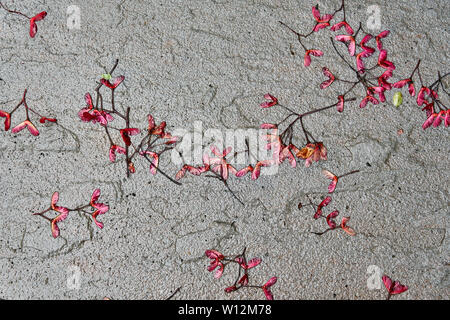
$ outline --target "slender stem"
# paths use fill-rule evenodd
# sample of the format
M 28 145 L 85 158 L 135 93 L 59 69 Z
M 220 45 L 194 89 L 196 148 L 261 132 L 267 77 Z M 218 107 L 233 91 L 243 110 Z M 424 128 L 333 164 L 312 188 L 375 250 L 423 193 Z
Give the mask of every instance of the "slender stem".
M 360 170 L 353 170 L 353 171 L 346 173 L 340 176 L 337 177 L 340 178 L 341 178 L 352 174 L 360 172 Z
M 168 300 L 169 300 L 179 292 L 182 287 L 177 288 L 168 298 L 165 299 Z
M 148 132 L 147 134 L 141 141 L 137 147 L 134 147 L 134 145 L 132 146 L 136 149 L 135 150 L 131 156 L 130 157 L 131 160 L 137 153 L 139 153 L 142 148 L 142 147 L 145 142 L 150 136 L 150 135 Z M 150 150 L 148 146 L 146 151 Z
M 320 236 L 326 233 L 331 230 L 334 230 L 334 229 L 329 228 L 324 231 L 322 232 L 311 232 L 313 233 Z M 334 228 L 336 229 L 338 227 Z
M 287 131 L 291 129 L 296 122 L 302 118 L 300 114 L 294 121 L 290 123 L 288 127 L 280 134 L 280 137 L 283 137 L 286 133 Z
M 29 112 L 28 108 L 29 109 L 27 104 L 26 101 L 26 96 L 27 90 L 26 88 L 23 95 L 23 99 L 22 99 L 26 112 L 26 119 L 29 120 Z
M 88 204 L 86 205 L 72 209 L 70 209 L 68 208 L 69 211 L 80 211 L 91 206 L 92 205 Z
M 342 95 L 344 97 L 353 90 L 360 81 L 359 81 L 355 83 L 354 82 L 353 86 Z
M 330 37 L 330 41 L 331 41 L 333 47 L 340 58 L 355 72 L 358 73 L 358 71 L 348 62 L 347 61 L 337 49 L 332 37 Z
M 9 9 L 0 2 L 0 6 L 5 10 L 9 12 L 9 13 L 21 15 L 28 19 L 32 19 L 31 18 L 24 14 L 18 11 L 11 10 Z
M 28 110 L 40 117 L 44 117 L 43 116 L 31 108 L 29 107 L 27 107 Z
M 116 59 L 115 63 L 111 70 L 110 70 L 109 74 L 112 75 L 112 74 L 116 68 L 119 62 L 119 59 Z
M 235 199 L 243 206 L 245 206 L 245 204 L 240 200 L 229 186 L 227 182 L 227 181 L 222 178 L 223 179 L 219 179 L 222 180 L 226 187 Z
M 209 171 L 215 175 L 211 176 L 206 176 L 208 177 L 215 178 L 223 182 L 225 186 L 232 195 L 241 205 L 245 206 L 245 205 L 235 194 L 229 186 L 226 180 L 224 180 L 222 176 L 217 173 L 213 171 Z
M 182 185 L 181 183 L 175 180 L 169 176 L 164 172 L 157 167 L 158 166 L 153 165 L 152 161 L 148 158 L 148 156 L 144 153 L 143 155 L 145 159 L 149 162 L 152 167 L 154 168 L 165 177 L 174 183 L 178 185 Z
M 37 215 L 42 216 L 42 217 L 47 219 L 48 220 L 52 220 L 43 215 L 52 209 L 50 208 L 47 209 L 39 213 L 33 213 L 33 215 Z
M 103 98 L 101 94 L 100 97 L 100 108 L 103 112 L 104 107 L 103 102 Z
M 420 71 L 420 68 L 417 68 L 417 72 L 419 77 L 419 81 L 420 81 L 422 87 L 423 87 L 423 83 Z
M 118 64 L 119 60 L 120 59 L 116 59 L 115 63 L 111 70 L 110 69 L 109 73 L 111 76 L 112 74 L 116 68 Z M 96 86 L 95 91 L 97 91 L 104 85 L 101 83 L 99 83 L 97 87 Z
M 52 220 L 52 219 L 46 216 L 40 214 L 38 215 L 45 219 L 51 222 Z
M 305 116 L 313 114 L 324 110 L 329 109 L 336 106 L 339 102 L 332 105 L 324 107 L 318 109 L 312 110 L 308 112 L 301 114 L 300 117 L 305 117 Z M 346 100 L 343 102 L 353 101 L 357 99 L 355 98 L 351 98 Z
M 293 114 L 298 115 L 299 115 L 298 113 L 287 107 L 283 105 L 279 104 L 277 105 L 285 109 Z
M 97 94 L 96 96 L 96 100 L 95 109 L 99 108 L 98 107 L 99 102 L 101 94 L 100 95 L 99 88 L 96 88 L 95 90 Z
M 304 118 L 300 118 L 300 120 L 301 126 L 305 136 L 306 142 L 308 145 L 310 142 L 310 140 L 309 140 L 307 132 L 304 126 L 303 119 Z
M 281 121 L 278 123 L 277 122 L 277 127 L 288 119 L 289 117 L 294 116 L 298 116 L 300 115 L 296 113 L 292 113 L 290 114 Z
M 343 21 L 346 21 L 346 16 L 345 5 L 344 0 L 342 0 L 342 4 L 341 7 L 343 11 Z
M 129 146 L 127 145 L 125 145 L 126 153 L 126 168 L 127 176 L 128 178 L 130 173 L 129 166 L 130 162 L 129 155 Z M 127 130 L 129 127 L 129 117 L 130 107 L 128 107 L 126 111 L 126 119 L 125 117 L 126 125 Z
M 353 37 L 355 38 L 353 39 L 356 39 L 358 34 L 361 29 L 362 31 L 362 24 L 360 21 L 359 26 Z
M 317 206 L 313 204 L 312 200 L 310 199 L 309 195 L 306 195 L 309 201 L 309 203 L 313 208 L 315 211 Z
M 115 103 L 114 98 L 114 94 L 115 90 L 113 89 L 111 93 L 111 102 L 112 110 L 115 111 L 116 111 L 114 101 Z
M 335 78 L 335 81 L 340 81 L 346 83 L 350 83 L 354 84 L 359 82 L 360 81 L 355 81 L 357 82 L 353 81 L 345 80 L 337 78 Z
M 25 89 L 22 99 L 14 108 L 10 113 L 12 115 L 24 102 L 25 97 L 27 90 L 28 89 Z
M 450 95 L 446 90 L 446 89 L 443 84 L 442 82 L 442 78 L 439 71 L 438 72 L 437 88 L 438 90 L 439 88 L 439 84 L 440 84 L 443 91 L 448 95 Z M 431 87 L 430 85 L 430 89 L 434 89 Z
M 419 59 L 416 65 L 416 66 L 412 72 L 409 78 L 409 79 L 413 79 L 412 78 L 419 67 L 419 66 L 421 62 L 421 60 Z
M 444 75 L 439 77 L 439 79 L 434 82 L 434 83 L 429 86 L 429 87 L 431 90 L 433 86 L 434 87 L 437 84 L 441 82 L 443 78 L 448 77 L 446 76 L 450 75 L 450 71 L 449 73 L 447 73 Z
M 107 125 L 104 126 L 105 130 L 105 131 L 110 142 L 111 146 L 115 144 L 114 143 L 111 137 L 109 132 L 108 127 Z
M 280 24 L 287 28 L 292 32 L 297 35 L 298 40 L 300 44 L 306 52 L 307 50 L 307 49 L 303 44 L 301 41 L 301 38 L 304 37 L 304 38 L 308 37 L 311 33 L 307 35 L 303 35 L 297 32 L 290 27 L 288 25 L 281 21 L 279 21 Z

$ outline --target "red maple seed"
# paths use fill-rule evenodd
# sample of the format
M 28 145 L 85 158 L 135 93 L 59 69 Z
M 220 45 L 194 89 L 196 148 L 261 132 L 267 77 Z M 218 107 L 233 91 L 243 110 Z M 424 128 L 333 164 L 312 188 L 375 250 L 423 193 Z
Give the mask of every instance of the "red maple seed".
M 338 99 L 339 101 L 336 107 L 338 112 L 343 112 L 344 108 L 344 96 L 340 95 L 339 94 Z
M 340 21 L 342 22 L 337 23 L 330 28 L 331 31 L 336 31 L 342 28 L 344 26 L 347 33 L 349 36 L 353 35 L 354 31 L 349 24 L 345 21 Z
M 30 120 L 26 120 L 21 123 L 13 128 L 11 132 L 13 133 L 17 133 L 24 129 L 26 127 L 33 136 L 37 136 L 39 135 L 39 131 L 38 130 Z
M 59 223 L 67 219 L 69 212 L 73 211 L 77 211 L 88 214 L 90 214 L 84 210 L 88 207 L 92 206 L 95 210 L 92 214 L 93 221 L 98 227 L 103 228 L 103 223 L 97 221 L 96 217 L 100 214 L 103 214 L 107 212 L 109 208 L 108 206 L 102 203 L 97 202 L 100 195 L 100 189 L 95 189 L 91 197 L 90 203 L 86 205 L 78 207 L 74 209 L 69 209 L 66 207 L 56 205 L 59 200 L 59 193 L 55 191 L 52 195 L 50 204 L 49 208 L 41 212 L 37 213 L 33 213 L 33 215 L 38 215 L 50 222 L 52 235 L 55 238 L 59 237 L 60 231 L 58 224 Z M 49 211 L 54 211 L 58 213 L 57 217 L 51 218 L 43 215 Z
M 394 295 L 402 293 L 408 290 L 408 286 L 404 285 L 403 285 L 398 281 L 392 281 L 392 280 L 389 276 L 385 275 L 383 275 L 382 280 L 388 292 L 388 295 L 387 300 L 389 300 L 392 295 Z
M 100 81 L 101 83 L 112 90 L 114 90 L 122 83 L 125 78 L 123 75 L 114 79 L 113 83 L 110 82 L 110 81 L 103 78 Z
M 270 94 L 268 93 L 264 95 L 265 100 L 266 99 L 271 101 L 262 102 L 260 105 L 262 108 L 269 108 L 278 104 L 278 99 Z
M 224 271 L 224 265 L 221 261 L 225 258 L 224 255 L 219 252 L 215 250 L 206 250 L 205 253 L 206 256 L 211 259 L 210 265 L 208 266 L 207 270 L 210 272 L 214 271 L 217 267 L 218 268 L 214 275 L 214 277 L 218 279 L 219 278 L 221 277 Z
M 338 41 L 348 43 L 348 51 L 351 56 L 354 56 L 355 54 L 356 49 L 356 45 L 354 37 L 349 35 L 338 35 L 334 38 Z
M 5 119 L 4 125 L 5 129 L 5 131 L 8 131 L 11 125 L 11 117 L 10 113 L 0 110 L 0 117 L 4 117 Z
M 272 277 L 264 284 L 262 288 L 267 299 L 268 300 L 273 300 L 273 295 L 270 289 L 270 287 L 274 285 L 277 281 L 277 277 Z
M 322 69 L 323 74 L 327 77 L 329 78 L 329 79 L 321 83 L 320 88 L 323 89 L 327 88 L 328 87 L 334 82 L 335 78 L 335 76 L 330 72 L 328 68 L 324 67 Z
M 336 223 L 333 219 L 337 217 L 339 215 L 339 211 L 337 210 L 336 210 L 328 214 L 326 218 L 327 224 L 329 225 L 330 229 L 335 229 L 336 227 Z
M 311 63 L 311 59 L 310 55 L 312 55 L 318 57 L 319 57 L 323 55 L 323 52 L 319 50 L 313 49 L 305 51 L 304 62 L 305 67 L 308 67 Z
M 314 219 L 317 219 L 322 216 L 322 208 L 327 206 L 332 200 L 333 199 L 329 196 L 328 196 L 322 200 L 322 201 L 318 206 L 316 211 L 314 215 Z
M 131 141 L 130 136 L 132 136 L 136 135 L 140 133 L 140 130 L 136 128 L 126 128 L 120 130 L 120 134 L 122 138 L 126 145 L 126 146 L 130 146 L 131 145 Z
M 42 20 L 47 16 L 47 12 L 44 11 L 36 15 L 30 19 L 30 37 L 33 38 L 34 38 L 37 32 L 37 26 L 36 21 L 38 21 Z
M 408 84 L 408 89 L 411 96 L 415 96 L 415 89 L 414 84 L 412 80 L 408 78 L 409 79 L 404 79 L 397 82 L 393 84 L 393 87 L 397 88 L 401 88 L 406 85 Z
M 351 236 L 354 236 L 356 233 L 351 227 L 347 226 L 347 223 L 350 219 L 350 217 L 343 217 L 340 227 L 348 234 Z
M 122 154 L 126 154 L 126 149 L 117 145 L 111 145 L 109 153 L 109 158 L 111 162 L 115 162 L 116 158 L 116 152 Z

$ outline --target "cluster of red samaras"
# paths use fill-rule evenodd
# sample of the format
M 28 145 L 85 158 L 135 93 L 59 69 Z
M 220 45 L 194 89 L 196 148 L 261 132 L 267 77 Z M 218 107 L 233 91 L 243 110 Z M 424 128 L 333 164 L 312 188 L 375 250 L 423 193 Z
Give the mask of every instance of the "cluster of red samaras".
M 81 109 L 78 113 L 80 119 L 85 122 L 99 123 L 104 126 L 105 126 L 110 122 L 114 120 L 114 118 L 108 111 L 97 109 L 99 108 L 94 107 L 92 98 L 90 93 L 86 93 L 85 96 L 86 107 Z M 123 81 L 125 78 L 124 76 L 120 76 L 114 79 L 113 84 L 108 80 L 102 78 L 100 81 L 101 83 L 109 88 L 114 91 Z
M 11 121 L 13 113 L 21 106 L 23 105 L 25 109 L 26 116 L 25 120 L 14 127 L 11 131 L 13 133 L 17 133 L 21 131 L 26 127 L 30 133 L 34 136 L 39 136 L 39 131 L 36 127 L 31 121 L 29 117 L 29 113 L 30 111 L 40 117 L 39 121 L 40 123 L 51 122 L 55 123 L 58 121 L 54 118 L 48 118 L 40 115 L 28 106 L 26 100 L 26 96 L 27 90 L 25 90 L 21 101 L 11 112 L 7 112 L 0 109 L 0 117 L 5 118 L 4 127 L 5 131 L 9 130 L 11 126 Z
M 173 136 L 168 132 L 165 131 L 166 124 L 165 120 L 158 125 L 156 125 L 153 116 L 148 115 L 148 134 L 157 138 L 158 139 L 162 139 L 166 140 L 162 143 L 165 145 L 170 145 L 176 143 L 180 138 L 176 136 Z M 145 151 L 141 151 L 138 153 L 142 156 L 147 156 L 152 159 L 150 166 L 150 173 L 154 175 L 157 173 L 157 169 L 159 162 L 159 153 L 149 150 Z M 126 145 L 128 145 L 126 140 L 126 136 L 123 135 L 121 130 L 122 137 L 124 140 Z M 134 129 L 135 134 L 139 133 L 139 129 Z M 114 158 L 111 158 L 111 151 L 110 153 L 110 159 L 112 162 Z
M 203 155 L 203 165 L 197 167 L 185 164 L 178 172 L 175 177 L 178 180 L 184 177 L 187 172 L 197 176 L 209 171 L 211 171 L 221 176 L 222 180 L 227 180 L 230 173 L 238 177 L 242 177 L 249 173 L 251 174 L 251 179 L 255 180 L 259 178 L 262 168 L 282 164 L 286 159 L 292 167 L 296 167 L 297 162 L 296 157 L 301 160 L 305 160 L 305 166 L 309 167 L 313 161 L 317 162 L 320 160 L 327 160 L 327 150 L 322 142 L 307 143 L 302 149 L 298 149 L 294 144 L 285 145 L 278 134 L 278 130 L 277 125 L 269 123 L 265 123 L 260 126 L 261 129 L 267 129 L 272 131 L 263 137 L 267 140 L 266 149 L 272 151 L 272 159 L 263 160 L 257 161 L 255 165 L 249 165 L 242 169 L 238 170 L 229 163 L 226 158 L 230 153 L 233 148 L 229 147 L 221 151 L 215 146 L 211 146 L 212 157 L 205 153 Z M 269 94 L 263 95 L 268 101 L 263 102 L 261 105 L 262 108 L 267 108 L 278 104 L 277 98 Z
M 345 21 L 341 21 L 329 27 L 331 31 L 338 31 L 344 27 L 346 34 L 334 36 L 336 41 L 346 43 L 349 55 L 355 58 L 357 72 L 363 75 L 366 71 L 365 63 L 363 59 L 370 58 L 378 49 L 378 57 L 377 66 L 383 69 L 382 74 L 378 76 L 378 86 L 367 87 L 365 96 L 360 103 L 360 108 L 364 108 L 369 102 L 375 105 L 386 101 L 385 93 L 393 88 L 402 88 L 408 84 L 408 90 L 411 96 L 416 96 L 416 89 L 413 81 L 410 77 L 391 84 L 388 80 L 392 77 L 395 66 L 391 61 L 387 60 L 387 50 L 383 48 L 382 40 L 389 35 L 390 31 L 385 29 L 376 36 L 367 33 L 362 39 L 359 44 L 362 52 L 356 53 L 356 44 L 355 33 L 352 27 Z M 418 92 L 416 101 L 419 106 L 426 105 L 423 109 L 427 114 L 427 118 L 422 127 L 425 129 L 431 126 L 438 127 L 443 121 L 447 128 L 450 123 L 450 109 L 437 111 L 433 101 L 439 99 L 436 91 L 424 86 Z M 312 11 L 316 24 L 313 30 L 315 32 L 330 26 L 330 22 L 334 17 L 330 14 L 321 15 L 317 6 L 313 6 Z M 326 88 L 332 84 L 336 78 L 328 68 L 323 67 L 323 73 L 328 79 L 320 84 L 321 89 Z M 314 49 L 306 50 L 304 58 L 304 65 L 309 66 L 311 62 L 310 55 L 318 57 L 324 54 L 321 50 Z M 341 113 L 343 110 L 343 104 L 344 100 L 343 96 L 338 96 L 339 102 L 336 109 Z M 369 41 L 375 38 L 376 49 L 368 45 Z
M 242 270 L 244 274 L 231 286 L 225 288 L 225 293 L 230 293 L 244 287 L 248 286 L 249 280 L 248 270 L 252 269 L 260 264 L 262 260 L 259 258 L 255 258 L 251 259 L 247 262 L 244 256 L 239 256 L 232 260 L 228 260 L 227 263 L 232 262 L 237 263 Z M 214 276 L 216 279 L 220 278 L 223 274 L 226 265 L 223 261 L 227 258 L 222 254 L 215 250 L 206 250 L 205 253 L 206 256 L 211 259 L 210 263 L 207 269 L 210 272 L 216 270 Z M 265 295 L 268 300 L 273 300 L 273 295 L 270 289 L 277 281 L 277 277 L 272 277 L 263 285 L 258 288 L 262 289 Z
M 105 204 L 97 202 L 100 196 L 100 189 L 95 189 L 91 197 L 91 199 L 88 205 L 79 208 L 73 209 L 69 209 L 66 207 L 56 205 L 59 199 L 59 192 L 54 192 L 51 199 L 50 207 L 42 212 L 32 214 L 41 216 L 50 221 L 52 234 L 53 237 L 56 238 L 60 235 L 60 230 L 57 224 L 63 221 L 68 217 L 70 211 L 74 211 L 81 210 L 88 207 L 92 207 L 94 211 L 91 215 L 94 222 L 99 228 L 103 228 L 103 223 L 98 221 L 97 220 L 97 216 L 101 214 L 105 214 L 109 210 L 109 206 Z M 49 218 L 43 215 L 49 211 L 55 211 L 58 215 L 53 218 Z
M 278 127 L 276 124 L 268 123 L 264 123 L 260 125 L 260 129 L 265 129 L 272 130 L 272 134 L 268 134 L 265 138 L 269 141 L 265 149 L 273 151 L 273 158 L 274 163 L 279 164 L 283 162 L 287 158 L 292 167 L 296 167 L 296 161 L 294 155 L 299 159 L 305 160 L 305 167 L 309 167 L 313 161 L 317 162 L 320 160 L 327 160 L 327 150 L 322 142 L 309 143 L 301 149 L 297 148 L 294 144 L 285 145 L 278 134 Z M 263 97 L 270 102 L 264 102 L 260 105 L 262 108 L 266 108 L 274 106 L 278 104 L 278 99 L 267 92 Z
M 109 122 L 113 121 L 114 119 L 110 112 L 96 108 L 93 103 L 93 100 L 90 93 L 86 93 L 85 96 L 86 107 L 81 109 L 78 113 L 79 118 L 84 122 L 98 123 L 103 126 L 107 126 Z M 125 147 L 115 143 L 112 143 L 109 151 L 109 158 L 111 162 L 115 162 L 116 158 L 116 154 L 126 154 L 126 147 L 132 146 L 131 136 L 135 136 L 141 133 L 141 130 L 137 128 L 127 128 L 129 127 L 118 130 L 125 146 Z M 165 131 L 166 124 L 165 120 L 156 126 L 153 116 L 148 115 L 148 135 L 156 137 L 159 139 L 165 139 L 164 145 L 169 145 L 177 142 L 178 138 Z M 159 161 L 159 153 L 148 150 L 145 151 L 139 150 L 139 155 L 148 157 L 152 159 L 150 167 L 150 171 L 152 174 L 156 174 Z M 102 78 L 100 82 L 113 91 L 122 83 L 125 78 L 124 76 L 118 76 L 112 83 L 108 80 Z M 129 161 L 129 171 L 134 174 L 135 168 L 133 162 Z
M 439 95 L 433 90 L 427 87 L 423 87 L 419 92 L 417 98 L 417 104 L 420 106 L 425 105 L 422 110 L 426 112 L 427 120 L 423 123 L 422 127 L 424 130 L 431 126 L 438 127 L 443 121 L 446 128 L 450 123 L 450 109 L 444 110 L 441 109 L 438 113 L 436 110 L 433 99 L 430 101 L 428 100 L 432 97 L 437 100 Z
M 235 168 L 227 161 L 226 157 L 231 151 L 231 146 L 222 151 L 215 146 L 211 146 L 211 151 L 214 157 L 209 156 L 206 152 L 203 156 L 203 165 L 197 167 L 185 164 L 177 173 L 175 177 L 178 180 L 184 177 L 187 172 L 197 176 L 209 171 L 216 173 L 224 180 L 228 179 L 230 173 L 238 177 L 242 177 L 249 173 L 251 174 L 251 179 L 255 180 L 259 178 L 262 168 L 281 164 L 287 158 L 292 167 L 296 167 L 296 161 L 293 153 L 300 159 L 306 160 L 305 165 L 308 167 L 313 161 L 326 160 L 326 155 L 327 151 L 324 145 L 320 142 L 307 144 L 303 149 L 299 150 L 292 143 L 288 146 L 283 145 L 279 136 L 275 134 L 269 134 L 266 136 L 270 139 L 267 145 L 267 149 L 272 149 L 274 158 L 270 159 L 257 161 L 255 165 L 249 165 L 239 171 Z
M 339 215 L 339 211 L 335 210 L 330 213 L 326 216 L 325 217 L 322 213 L 322 209 L 328 205 L 332 200 L 331 196 L 326 196 L 322 201 L 317 207 L 316 211 L 314 215 L 314 219 L 325 218 L 330 230 L 336 229 L 337 225 L 334 219 Z M 350 227 L 347 224 L 350 219 L 350 217 L 343 217 L 341 223 L 339 227 L 340 228 L 350 235 L 353 236 L 356 234 L 354 230 Z

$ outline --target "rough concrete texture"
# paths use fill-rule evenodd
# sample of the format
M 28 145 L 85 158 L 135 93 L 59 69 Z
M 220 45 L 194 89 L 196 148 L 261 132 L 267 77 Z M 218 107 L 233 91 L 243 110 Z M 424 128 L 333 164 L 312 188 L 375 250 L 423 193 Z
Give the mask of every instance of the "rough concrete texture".
M 249 289 L 226 295 L 223 290 L 235 275 L 227 271 L 218 281 L 205 269 L 209 261 L 204 255 L 205 249 L 215 248 L 224 253 L 239 253 L 246 245 L 249 256 L 260 256 L 264 261 L 252 272 L 255 283 L 263 283 L 273 276 L 280 278 L 272 290 L 276 299 L 385 299 L 386 291 L 367 289 L 368 267 L 372 264 L 410 288 L 395 299 L 449 299 L 449 242 L 448 238 L 449 196 L 449 134 L 445 127 L 423 131 L 424 114 L 404 91 L 404 104 L 398 109 L 391 104 L 393 91 L 389 92 L 386 103 L 360 109 L 352 102 L 341 115 L 332 109 L 306 119 L 306 127 L 329 148 L 329 160 L 305 169 L 302 163 L 294 169 L 284 164 L 277 175 L 230 180 L 230 185 L 246 206 L 235 201 L 218 180 L 188 176 L 179 187 L 159 175 L 150 176 L 147 163 L 137 162 L 137 174 L 126 180 L 122 163 L 111 164 L 108 159 L 108 143 L 98 126 L 82 123 L 76 114 L 84 105 L 83 94 L 94 89 L 96 79 L 110 68 L 117 57 L 121 60 L 114 75 L 126 75 L 125 83 L 117 90 L 118 105 L 132 107 L 132 121 L 145 129 L 147 113 L 152 113 L 158 121 L 166 120 L 169 128 L 192 128 L 194 120 L 202 121 L 203 128 L 256 128 L 263 122 L 280 121 L 283 114 L 274 109 L 262 110 L 259 105 L 268 91 L 299 112 L 335 103 L 340 84 L 321 91 L 322 66 L 332 66 L 340 75 L 348 73 L 331 49 L 328 30 L 307 42 L 327 53 L 308 68 L 303 67 L 303 51 L 293 35 L 277 24 L 279 19 L 306 33 L 313 24 L 311 8 L 317 1 L 244 0 L 198 1 L 71 1 L 81 9 L 81 29 L 67 28 L 67 1 L 3 1 L 7 6 L 31 14 L 48 10 L 46 19 L 38 23 L 38 35 L 31 40 L 26 19 L 0 11 L 0 93 L 0 109 L 12 109 L 28 87 L 28 105 L 57 118 L 60 126 L 38 124 L 42 134 L 37 138 L 24 131 L 18 134 L 0 131 L 1 202 L 0 235 L 0 299 L 100 299 L 106 296 L 116 299 L 164 299 L 181 286 L 177 299 L 264 299 L 261 290 Z M 367 6 L 379 5 L 382 27 L 393 32 L 384 42 L 390 58 L 396 65 L 395 80 L 409 75 L 417 60 L 422 58 L 422 76 L 427 85 L 437 79 L 437 71 L 448 72 L 450 35 L 448 31 L 450 6 L 449 1 L 348 1 L 348 20 L 354 25 L 368 20 Z M 361 172 L 340 181 L 331 206 L 350 218 L 357 235 L 353 238 L 338 230 L 319 237 L 310 232 L 325 229 L 325 222 L 313 220 L 311 209 L 297 210 L 298 202 L 307 203 L 307 194 L 317 201 L 326 194 L 328 182 L 320 173 L 325 168 L 341 174 L 359 168 Z M 47 208 L 53 191 L 60 191 L 60 204 L 72 207 L 89 201 L 93 189 L 99 187 L 102 191 L 101 200 L 108 201 L 111 210 L 99 218 L 106 226 L 100 231 L 87 217 L 73 213 L 61 226 L 61 236 L 53 240 L 48 222 L 30 213 Z M 80 288 L 75 290 L 66 284 L 76 266 L 80 271 Z M 320 1 L 321 12 L 329 12 L 340 6 L 337 1 Z M 166 159 L 161 166 L 174 176 L 178 168 Z M 302 141 L 301 132 L 296 131 L 296 140 Z

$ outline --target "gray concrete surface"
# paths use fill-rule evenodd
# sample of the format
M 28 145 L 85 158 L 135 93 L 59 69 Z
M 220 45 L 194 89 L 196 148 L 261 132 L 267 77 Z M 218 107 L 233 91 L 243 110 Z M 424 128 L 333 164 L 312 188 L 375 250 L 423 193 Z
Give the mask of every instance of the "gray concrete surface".
M 216 180 L 187 177 L 180 188 L 160 176 L 152 177 L 142 162 L 136 165 L 139 173 L 126 180 L 122 164 L 109 164 L 107 143 L 98 128 L 80 122 L 76 114 L 84 104 L 83 96 L 118 57 L 120 61 L 116 74 L 125 74 L 126 82 L 116 93 L 119 104 L 133 107 L 132 118 L 144 129 L 148 111 L 171 128 L 190 127 L 195 119 L 203 122 L 203 128 L 248 128 L 280 119 L 281 114 L 259 108 L 264 93 L 273 93 L 284 104 L 301 111 L 334 103 L 339 86 L 320 91 L 322 65 L 334 65 L 338 58 L 330 53 L 304 69 L 303 54 L 294 37 L 276 23 L 279 19 L 306 33 L 312 24 L 311 8 L 316 1 L 85 1 L 3 1 L 7 5 L 30 14 L 46 10 L 50 14 L 39 24 L 36 39 L 29 39 L 27 20 L 0 12 L 0 78 L 0 109 L 13 107 L 28 87 L 28 103 L 35 108 L 58 118 L 60 125 L 42 128 L 40 137 L 0 131 L 1 204 L 0 231 L 0 299 L 101 299 L 106 296 L 115 299 L 164 299 L 181 286 L 177 299 L 264 299 L 262 291 L 246 290 L 227 295 L 222 291 L 231 281 L 231 273 L 216 281 L 206 269 L 205 249 L 215 248 L 225 253 L 237 253 L 246 245 L 250 256 L 260 256 L 264 261 L 252 274 L 255 281 L 262 284 L 272 276 L 280 277 L 272 291 L 276 299 L 385 299 L 386 291 L 367 289 L 368 267 L 374 265 L 411 288 L 395 299 L 449 299 L 449 218 L 448 128 L 421 130 L 424 116 L 412 99 L 404 95 L 404 104 L 398 109 L 391 104 L 393 91 L 387 95 L 388 102 L 360 110 L 354 103 L 342 114 L 332 111 L 309 118 L 306 125 L 328 146 L 329 160 L 308 168 L 281 166 L 279 174 L 254 181 L 232 179 L 229 184 L 246 203 L 245 207 L 234 200 Z M 394 74 L 397 79 L 409 74 L 419 58 L 423 59 L 423 77 L 427 84 L 435 80 L 438 71 L 449 72 L 449 1 L 347 1 L 349 22 L 366 21 L 368 5 L 380 5 L 382 28 L 393 31 L 384 44 L 397 68 Z M 326 193 L 327 181 L 319 172 L 324 168 L 341 173 L 356 169 L 363 171 L 340 182 L 332 206 L 351 217 L 351 226 L 358 232 L 354 238 L 337 231 L 318 237 L 310 232 L 324 228 L 324 223 L 313 220 L 311 210 L 297 210 L 297 202 L 305 202 L 307 193 L 317 200 Z M 72 207 L 87 201 L 96 186 L 102 189 L 102 200 L 108 200 L 111 210 L 99 219 L 106 225 L 102 231 L 84 217 L 74 214 L 61 227 L 61 238 L 52 239 L 48 223 L 30 213 L 47 208 L 52 193 L 59 190 L 61 204 Z M 80 7 L 81 29 L 69 30 L 66 21 L 68 4 Z M 328 36 L 318 35 L 314 45 L 331 53 Z M 80 269 L 80 288 L 74 289 L 67 285 L 76 267 Z M 320 1 L 324 12 L 338 7 L 338 1 Z M 166 161 L 162 166 L 174 176 L 178 168 Z

